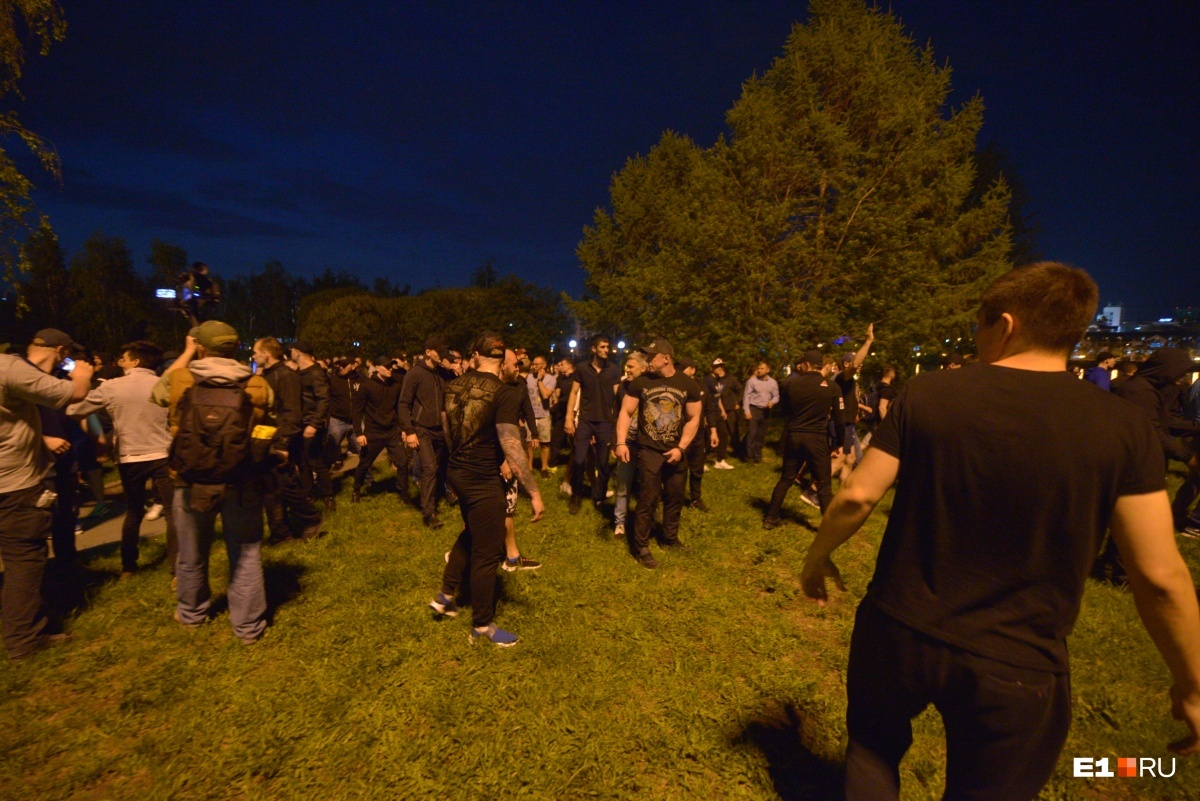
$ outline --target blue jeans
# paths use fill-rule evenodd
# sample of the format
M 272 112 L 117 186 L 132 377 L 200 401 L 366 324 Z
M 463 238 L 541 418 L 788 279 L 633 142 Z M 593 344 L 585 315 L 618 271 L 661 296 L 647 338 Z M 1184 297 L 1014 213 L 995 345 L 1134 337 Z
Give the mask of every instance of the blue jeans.
M 630 491 L 633 484 L 636 472 L 638 450 L 636 446 L 630 446 L 630 459 L 628 463 L 617 461 L 615 469 L 615 498 L 614 521 L 615 525 L 620 526 L 626 523 Z
M 261 557 L 261 546 L 263 527 L 263 505 L 260 491 L 252 479 L 239 486 L 229 485 L 211 507 L 198 512 L 193 506 L 194 494 L 201 507 L 206 506 L 193 487 L 176 487 L 173 510 L 178 541 L 178 560 L 176 564 L 178 615 L 183 624 L 199 624 L 207 618 L 211 602 L 211 591 L 208 578 L 208 565 L 216 518 L 220 513 L 229 564 L 227 595 L 231 623 L 235 636 L 245 641 L 255 640 L 265 631 L 267 607 Z
M 351 422 L 334 417 L 330 417 L 327 430 L 332 461 L 340 461 L 340 447 L 343 440 L 349 437 L 348 447 L 351 453 L 359 454 L 359 446 Z

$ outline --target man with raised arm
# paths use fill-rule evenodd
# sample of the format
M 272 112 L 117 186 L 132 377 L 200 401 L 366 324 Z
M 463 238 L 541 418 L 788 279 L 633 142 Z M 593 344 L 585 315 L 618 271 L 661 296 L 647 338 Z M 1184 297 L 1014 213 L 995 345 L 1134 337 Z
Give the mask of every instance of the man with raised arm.
M 1173 716 L 1185 721 L 1191 733 L 1170 747 L 1183 755 L 1200 749 L 1200 624 L 1195 587 L 1175 544 L 1161 448 L 1147 416 L 1132 405 L 1076 379 L 1067 369 L 1067 358 L 1095 314 L 1099 290 L 1086 272 L 1045 261 L 1005 273 L 984 292 L 978 316 L 979 368 L 925 373 L 904 386 L 877 432 L 864 459 L 830 504 L 803 567 L 804 593 L 824 605 L 826 577 L 842 582 L 829 554 L 854 534 L 895 481 L 896 492 L 873 578 L 857 613 L 848 666 L 846 793 L 848 799 L 898 798 L 900 761 L 912 741 L 911 719 L 932 703 L 943 716 L 947 739 L 946 798 L 1033 799 L 1051 775 L 1067 735 L 1071 717 L 1066 639 L 1077 618 L 1086 577 L 1107 528 L 1123 553 L 1138 612 L 1176 680 L 1170 693 Z

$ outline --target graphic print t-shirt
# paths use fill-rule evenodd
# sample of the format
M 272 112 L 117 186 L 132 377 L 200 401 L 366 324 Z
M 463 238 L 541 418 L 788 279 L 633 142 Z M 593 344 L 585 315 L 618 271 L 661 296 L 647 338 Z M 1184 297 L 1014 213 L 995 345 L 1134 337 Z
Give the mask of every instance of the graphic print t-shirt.
M 639 426 L 637 442 L 641 446 L 660 452 L 678 447 L 687 418 L 686 403 L 701 401 L 701 393 L 698 384 L 680 371 L 668 378 L 646 373 L 629 383 L 627 393 L 639 401 Z
M 485 481 L 497 479 L 503 458 L 496 429 L 497 424 L 519 425 L 522 413 L 522 398 L 527 397 L 522 390 L 503 383 L 499 378 L 489 373 L 473 370 L 451 382 L 446 388 L 444 401 L 449 430 L 449 469 L 473 475 Z

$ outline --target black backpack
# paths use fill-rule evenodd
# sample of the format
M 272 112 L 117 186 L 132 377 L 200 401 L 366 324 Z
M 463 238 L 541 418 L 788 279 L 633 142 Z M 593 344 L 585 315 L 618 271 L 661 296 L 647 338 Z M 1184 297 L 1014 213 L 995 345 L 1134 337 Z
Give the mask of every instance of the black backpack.
M 180 479 L 193 484 L 226 484 L 235 479 L 237 474 L 252 458 L 253 405 L 244 388 L 244 381 L 234 385 L 196 384 L 184 391 L 178 403 L 178 429 L 169 451 L 169 466 Z

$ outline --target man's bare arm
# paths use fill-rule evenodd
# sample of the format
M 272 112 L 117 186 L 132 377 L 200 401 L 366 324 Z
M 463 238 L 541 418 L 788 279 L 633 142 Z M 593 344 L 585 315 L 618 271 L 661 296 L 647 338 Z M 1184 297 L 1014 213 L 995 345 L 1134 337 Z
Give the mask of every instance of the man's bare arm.
M 833 551 L 857 532 L 876 505 L 895 481 L 900 463 L 897 458 L 876 448 L 871 448 L 866 453 L 862 462 L 849 477 L 824 513 L 818 533 L 808 551 L 802 573 L 802 583 L 805 594 L 823 606 L 825 599 L 825 580 L 826 576 L 832 576 L 842 589 L 840 576 L 830 558 Z
M 567 433 L 573 434 L 575 430 L 575 423 L 576 409 L 579 401 L 580 389 L 580 385 L 578 381 L 574 381 L 572 386 L 568 401 L 564 425 Z
M 1192 578 L 1178 550 L 1167 492 L 1163 490 L 1148 494 L 1123 496 L 1118 499 L 1111 524 L 1111 533 L 1123 558 L 1137 611 L 1174 678 L 1175 684 L 1171 691 L 1173 717 L 1184 721 L 1190 729 L 1189 736 L 1169 745 L 1171 749 L 1185 755 L 1200 752 L 1200 611 Z
M 702 405 L 701 401 L 693 401 L 687 403 L 685 408 L 688 418 L 683 429 L 678 447 L 681 452 L 686 451 L 697 434 L 700 428 L 700 420 L 702 413 Z
M 524 447 L 518 426 L 510 423 L 498 423 L 496 427 L 499 440 L 507 462 L 521 484 L 531 496 L 541 494 L 526 456 Z

